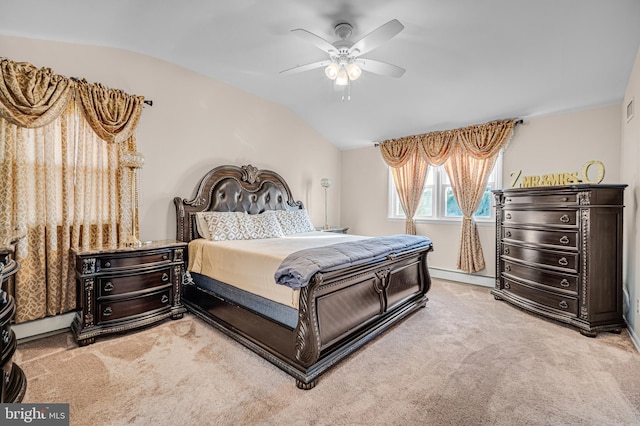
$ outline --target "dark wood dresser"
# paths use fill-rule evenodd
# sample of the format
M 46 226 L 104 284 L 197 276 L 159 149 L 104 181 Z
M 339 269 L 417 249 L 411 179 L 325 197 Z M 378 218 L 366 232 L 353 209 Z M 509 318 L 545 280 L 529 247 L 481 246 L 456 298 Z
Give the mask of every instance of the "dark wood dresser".
M 496 299 L 501 299 L 526 310 L 576 327 L 583 335 L 595 337 L 598 331 L 619 331 L 625 326 L 622 307 L 622 258 L 624 185 L 601 185 L 579 184 L 569 186 L 522 188 L 494 191 L 496 206 L 496 285 L 492 292 Z
M 82 251 L 71 249 L 75 259 L 75 269 L 79 308 L 71 328 L 77 342 L 81 345 L 94 343 L 96 336 L 120 332 L 152 324 L 170 317 L 174 319 L 181 318 L 186 309 L 181 303 L 180 296 L 187 243 L 169 240 L 151 242 L 140 247 L 123 247 L 112 249 Z
M 27 380 L 24 373 L 20 367 L 12 361 L 17 345 L 15 334 L 11 327 L 16 308 L 14 300 L 10 293 L 13 286 L 13 281 L 15 274 L 19 269 L 19 265 L 12 257 L 13 250 L 10 248 L 0 248 L 0 281 L 1 285 L 0 294 L 0 366 L 2 373 L 0 379 L 0 403 L 17 403 L 21 402 L 26 391 Z

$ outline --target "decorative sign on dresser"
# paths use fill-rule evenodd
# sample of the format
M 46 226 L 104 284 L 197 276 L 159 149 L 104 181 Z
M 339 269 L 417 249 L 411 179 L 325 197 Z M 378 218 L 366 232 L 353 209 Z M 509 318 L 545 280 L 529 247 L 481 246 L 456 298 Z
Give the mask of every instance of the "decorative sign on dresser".
M 6 248 L 0 247 L 0 361 L 0 403 L 18 403 L 22 401 L 26 391 L 27 382 L 25 374 L 17 364 L 13 362 L 12 358 L 16 350 L 17 344 L 15 333 L 11 328 L 11 324 L 16 310 L 14 299 L 11 295 L 13 285 L 13 281 L 16 273 L 20 267 L 18 263 L 12 258 L 13 250 L 13 241 L 10 246 Z
M 152 242 L 136 247 L 120 247 L 116 249 L 108 249 L 83 251 L 72 249 L 75 260 L 75 270 L 79 304 L 81 309 L 77 313 L 71 327 L 77 342 L 81 345 L 94 343 L 96 336 L 120 332 L 155 323 L 169 317 L 176 319 L 181 318 L 186 310 L 180 299 L 182 278 L 184 274 L 184 257 L 187 245 L 183 242 L 165 240 Z
M 564 186 L 520 188 L 493 191 L 496 203 L 496 283 L 492 293 L 496 299 L 503 300 L 530 312 L 565 323 L 577 328 L 584 336 L 595 337 L 599 331 L 620 332 L 626 325 L 623 318 L 622 299 L 622 258 L 624 185 L 609 185 L 577 184 Z

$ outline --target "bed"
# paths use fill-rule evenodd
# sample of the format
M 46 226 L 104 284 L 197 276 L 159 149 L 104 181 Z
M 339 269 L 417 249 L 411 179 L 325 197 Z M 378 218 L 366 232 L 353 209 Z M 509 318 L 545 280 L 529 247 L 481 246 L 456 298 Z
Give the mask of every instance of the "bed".
M 297 217 L 304 212 L 303 203 L 294 200 L 288 185 L 279 174 L 247 165 L 241 167 L 226 165 L 213 168 L 199 181 L 192 199 L 176 197 L 177 239 L 189 243 L 186 259 L 188 266 L 182 286 L 182 301 L 188 310 L 291 375 L 300 389 L 312 389 L 320 376 L 346 357 L 425 305 L 431 282 L 427 266 L 427 254 L 434 248 L 430 242 L 376 254 L 345 265 L 322 267 L 322 262 L 309 262 L 319 267 L 317 271 L 311 270 L 308 281 L 298 286 L 285 286 L 275 282 L 273 270 L 283 259 L 301 253 L 316 253 L 301 240 L 315 240 L 328 249 L 356 244 L 373 244 L 374 239 L 311 230 L 264 239 L 225 238 L 218 242 L 208 232 L 202 218 L 218 217 L 222 211 L 227 216 L 241 215 L 240 220 L 293 215 Z M 218 250 L 213 261 L 206 250 Z M 241 272 L 240 277 L 233 276 L 234 271 Z M 256 286 L 247 289 L 248 283 Z

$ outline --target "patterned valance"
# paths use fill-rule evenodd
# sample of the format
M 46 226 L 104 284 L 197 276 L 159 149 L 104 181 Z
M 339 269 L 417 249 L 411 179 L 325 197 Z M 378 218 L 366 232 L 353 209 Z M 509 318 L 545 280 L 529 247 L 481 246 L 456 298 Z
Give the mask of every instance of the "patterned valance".
M 380 144 L 380 148 L 383 158 L 390 167 L 402 167 L 414 155 L 418 154 L 428 164 L 436 166 L 442 165 L 449 157 L 458 143 L 468 155 L 478 159 L 482 159 L 494 156 L 501 150 L 508 141 L 516 120 L 509 119 L 470 126 L 453 130 L 439 131 L 387 140 Z
M 127 140 L 133 135 L 142 111 L 144 97 L 129 95 L 117 89 L 109 89 L 97 83 L 91 84 L 84 80 L 75 80 L 56 74 L 49 68 L 37 68 L 32 64 L 24 62 L 15 62 L 2 58 L 0 62 L 0 116 L 16 126 L 28 128 L 36 128 L 45 126 L 61 115 L 71 100 L 78 97 L 84 114 L 96 134 L 105 141 L 119 143 Z

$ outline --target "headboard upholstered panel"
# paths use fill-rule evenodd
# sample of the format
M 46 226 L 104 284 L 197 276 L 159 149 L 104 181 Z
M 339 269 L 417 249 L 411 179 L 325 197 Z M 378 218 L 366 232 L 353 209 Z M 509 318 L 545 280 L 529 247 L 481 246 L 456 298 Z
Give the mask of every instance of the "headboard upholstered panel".
M 240 167 L 229 165 L 213 168 L 198 184 L 195 197 L 191 200 L 184 199 L 179 197 L 174 198 L 177 218 L 177 240 L 188 242 L 199 237 L 195 225 L 195 213 L 204 211 L 241 212 L 246 212 L 250 214 L 258 214 L 268 210 L 302 209 L 304 205 L 299 201 L 295 201 L 287 184 L 280 175 L 272 171 L 266 170 L 258 170 L 255 166 L 248 165 Z

